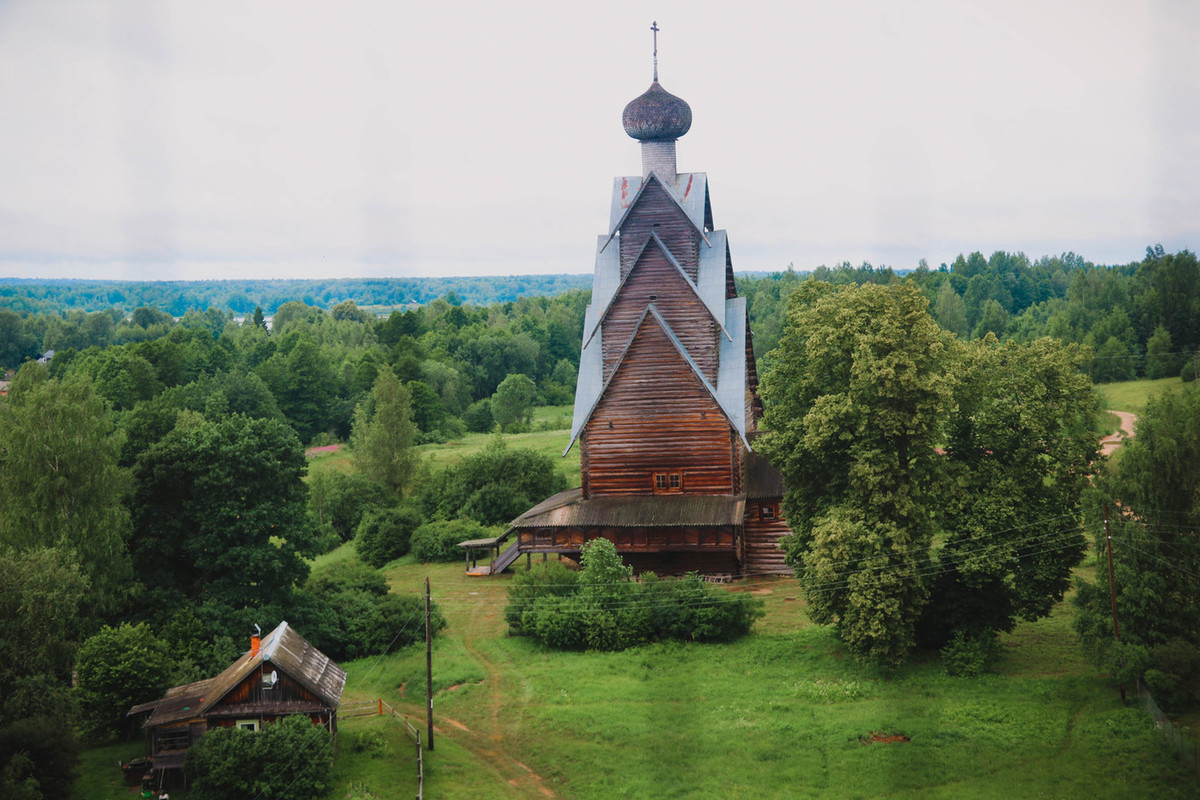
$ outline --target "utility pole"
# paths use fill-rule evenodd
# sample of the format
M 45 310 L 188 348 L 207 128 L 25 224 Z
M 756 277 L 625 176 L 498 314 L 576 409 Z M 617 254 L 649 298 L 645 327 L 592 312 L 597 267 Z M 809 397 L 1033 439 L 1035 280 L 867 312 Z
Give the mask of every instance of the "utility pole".
M 1113 562 L 1111 538 L 1109 527 L 1108 505 L 1106 500 L 1103 504 L 1103 511 L 1109 572 L 1114 632 L 1114 638 L 1116 642 L 1120 643 L 1119 630 L 1119 622 L 1115 589 L 1115 576 Z M 1123 704 L 1126 700 L 1126 688 L 1124 682 L 1119 685 L 1120 694 Z
M 432 673 L 431 640 L 431 631 L 430 612 L 431 606 L 429 577 L 425 578 L 425 628 L 426 650 L 426 674 L 427 681 L 426 690 L 427 712 L 427 739 L 426 746 L 429 751 L 434 751 Z

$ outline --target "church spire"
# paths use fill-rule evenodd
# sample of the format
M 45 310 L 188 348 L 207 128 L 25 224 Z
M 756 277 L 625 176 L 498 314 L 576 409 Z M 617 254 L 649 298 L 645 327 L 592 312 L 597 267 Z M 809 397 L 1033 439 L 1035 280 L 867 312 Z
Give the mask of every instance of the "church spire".
M 656 20 L 651 27 L 654 37 L 654 81 L 647 91 L 627 104 L 621 117 L 626 134 L 642 142 L 643 175 L 647 177 L 652 170 L 665 181 L 674 182 L 676 175 L 676 161 L 675 140 L 688 132 L 692 121 L 691 108 L 685 101 L 667 92 L 658 82 L 657 57 L 657 34 L 659 30 Z
M 651 29 L 653 33 L 653 81 L 658 82 L 657 47 L 657 33 L 659 29 L 655 20 L 652 23 Z

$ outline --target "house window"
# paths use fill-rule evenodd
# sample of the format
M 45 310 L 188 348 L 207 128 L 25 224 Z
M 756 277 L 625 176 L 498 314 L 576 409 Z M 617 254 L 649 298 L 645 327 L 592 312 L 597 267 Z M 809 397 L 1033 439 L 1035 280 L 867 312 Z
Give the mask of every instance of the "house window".
M 760 508 L 760 520 L 772 520 L 776 518 L 776 509 L 774 505 L 762 505 Z
M 655 493 L 660 493 L 681 492 L 683 488 L 682 483 L 682 473 L 663 473 L 653 473 L 653 485 Z
M 235 724 L 236 729 L 254 731 L 259 731 L 259 722 L 256 720 L 238 720 Z

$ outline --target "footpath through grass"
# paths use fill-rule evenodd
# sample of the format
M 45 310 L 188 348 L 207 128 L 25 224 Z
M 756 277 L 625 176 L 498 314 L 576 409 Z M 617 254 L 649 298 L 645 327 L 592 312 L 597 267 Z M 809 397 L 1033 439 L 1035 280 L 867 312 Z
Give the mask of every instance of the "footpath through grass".
M 1005 654 L 996 673 L 977 679 L 948 678 L 935 657 L 888 675 L 858 666 L 848 658 L 829 629 L 807 623 L 795 581 L 783 579 L 730 587 L 736 591 L 757 591 L 768 603 L 757 633 L 730 645 L 659 644 L 611 654 L 553 652 L 525 639 L 507 637 L 502 616 L 506 578 L 467 578 L 458 565 L 417 565 L 401 560 L 386 570 L 396 591 L 419 591 L 427 574 L 449 625 L 436 644 L 434 655 L 436 750 L 427 760 L 428 797 L 728 798 L 991 797 L 1196 798 L 1196 782 L 1180 770 L 1137 705 L 1122 706 L 1112 685 L 1084 660 L 1070 627 L 1070 608 L 1062 603 L 1048 620 L 1023 624 L 1003 641 Z M 365 698 L 379 696 L 424 720 L 424 653 L 415 648 L 387 658 L 350 663 L 348 692 Z

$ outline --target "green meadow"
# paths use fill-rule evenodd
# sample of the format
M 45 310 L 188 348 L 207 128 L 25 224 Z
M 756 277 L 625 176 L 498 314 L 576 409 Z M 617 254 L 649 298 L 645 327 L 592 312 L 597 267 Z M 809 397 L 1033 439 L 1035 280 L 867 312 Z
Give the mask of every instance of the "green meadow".
M 616 653 L 561 653 L 507 634 L 503 613 L 510 576 L 468 577 L 459 563 L 421 565 L 406 556 L 383 569 L 395 592 L 420 593 L 428 577 L 434 599 L 449 622 L 433 646 L 434 748 L 425 758 L 425 798 L 845 798 L 1196 798 L 1200 782 L 1180 768 L 1138 704 L 1122 704 L 1112 681 L 1088 663 L 1071 628 L 1072 609 L 1064 600 L 1046 620 L 1021 624 L 1003 639 L 1003 655 L 993 672 L 977 679 L 948 677 L 937 654 L 924 655 L 892 674 L 861 666 L 848 657 L 830 628 L 810 623 L 797 581 L 783 577 L 730 584 L 725 590 L 754 593 L 765 603 L 766 615 L 749 636 L 730 644 L 658 644 Z M 340 726 L 331 799 L 414 798 L 417 762 L 402 721 L 387 715 L 345 719 Z M 417 645 L 388 656 L 350 661 L 343 703 L 386 701 L 425 733 L 425 649 Z M 86 751 L 74 798 L 128 798 L 113 763 L 141 750 L 137 742 Z M 486 446 L 491 436 L 470 435 L 457 442 L 420 447 L 421 460 L 438 470 Z M 560 456 L 569 435 L 562 429 L 506 436 L 507 443 Z M 1132 409 L 1162 382 L 1143 382 L 1115 398 L 1105 386 L 1107 408 Z M 310 470 L 353 469 L 343 451 L 310 458 Z M 351 542 L 317 560 L 317 564 L 357 557 Z M 564 473 L 578 486 L 579 458 L 575 449 L 563 463 Z M 541 412 L 550 421 L 568 410 Z M 1095 568 L 1090 557 L 1080 574 Z

